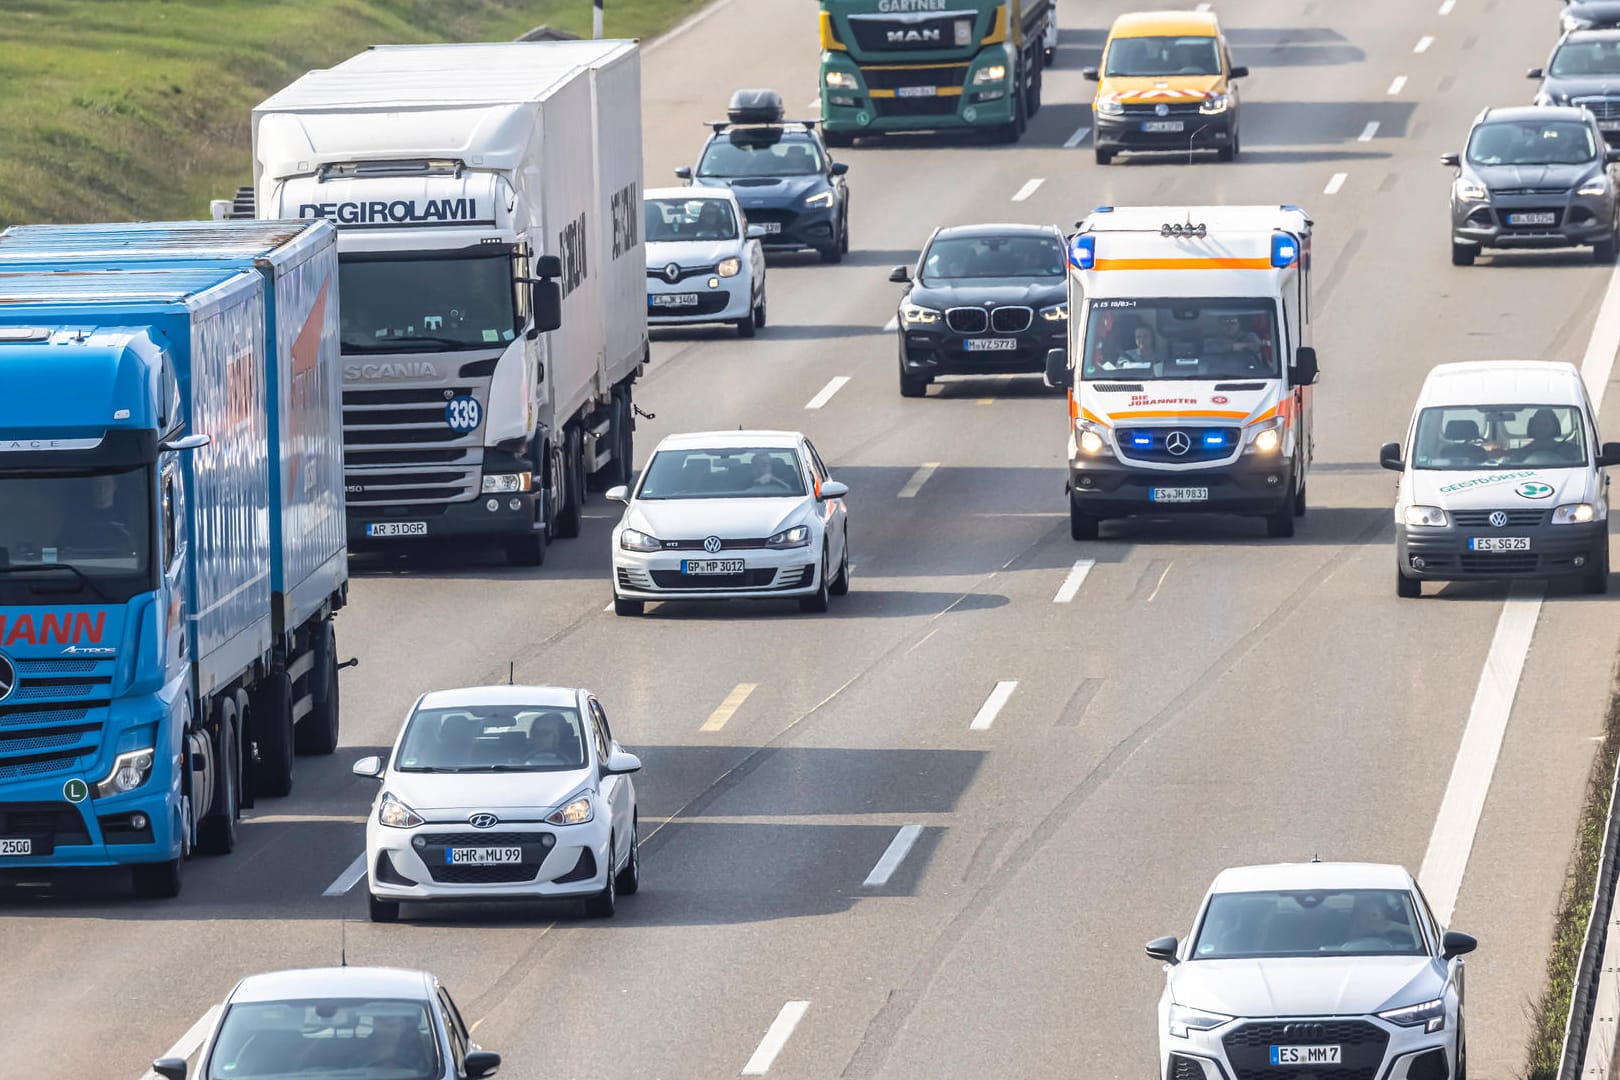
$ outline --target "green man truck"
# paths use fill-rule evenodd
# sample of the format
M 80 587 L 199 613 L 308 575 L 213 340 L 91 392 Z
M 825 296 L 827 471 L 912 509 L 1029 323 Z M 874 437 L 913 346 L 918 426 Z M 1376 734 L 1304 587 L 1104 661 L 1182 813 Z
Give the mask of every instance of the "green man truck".
M 1002 142 L 1016 142 L 1041 104 L 1042 70 L 1054 60 L 1057 41 L 1055 0 L 821 0 L 821 96 L 824 139 L 831 146 L 849 146 L 856 136 L 900 131 L 986 129 Z

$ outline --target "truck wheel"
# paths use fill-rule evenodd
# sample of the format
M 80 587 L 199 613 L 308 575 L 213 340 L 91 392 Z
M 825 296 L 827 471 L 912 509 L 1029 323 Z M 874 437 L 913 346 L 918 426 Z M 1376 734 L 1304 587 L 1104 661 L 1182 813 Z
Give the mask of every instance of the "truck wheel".
M 1076 497 L 1070 493 L 1070 526 L 1071 538 L 1076 541 L 1095 540 L 1100 537 L 1100 518 L 1081 509 Z
M 564 433 L 562 472 L 564 483 L 555 526 L 555 535 L 560 538 L 575 538 L 580 533 L 582 494 L 578 484 L 582 474 L 582 444 L 579 430 L 571 424 Z
M 600 490 L 629 483 L 632 475 L 633 449 L 633 413 L 628 385 L 622 385 L 614 389 L 609 407 L 610 424 L 608 437 L 612 447 L 612 460 L 590 476 L 592 481 Z
M 995 141 L 1004 144 L 1016 144 L 1025 131 L 1026 121 L 1026 112 L 1025 101 L 1021 86 L 1022 80 L 1021 75 L 1016 81 L 1018 85 L 1014 89 L 1013 103 L 1013 119 L 996 130 Z
M 1422 583 L 1421 579 L 1406 577 L 1397 567 L 1397 596 L 1401 598 L 1419 598 L 1422 594 Z
M 237 750 L 238 715 L 234 700 L 220 700 L 216 708 L 216 731 L 214 788 L 211 812 L 199 823 L 197 846 L 198 851 L 205 854 L 230 854 L 235 848 L 240 786 L 239 769 L 240 755 Z
M 1033 76 L 1032 85 L 1028 92 L 1026 115 L 1032 118 L 1039 112 L 1042 104 L 1043 78 L 1043 64 L 1038 51 L 1033 56 L 1031 63 L 1033 70 Z
M 1283 538 L 1292 537 L 1295 533 L 1295 516 L 1293 510 L 1293 498 L 1289 497 L 1279 509 L 1265 517 L 1268 536 L 1275 538 Z
M 254 781 L 257 795 L 267 797 L 284 797 L 291 792 L 293 784 L 293 726 L 291 714 L 291 684 L 286 672 L 275 672 L 261 683 L 253 701 L 249 728 L 256 751 Z
M 180 859 L 175 859 L 160 863 L 136 864 L 131 867 L 134 891 L 138 897 L 149 899 L 171 899 L 179 894 L 181 886 Z
M 1620 252 L 1620 228 L 1616 228 L 1608 237 L 1593 246 L 1593 257 L 1595 262 L 1601 264 L 1614 264 Z
M 310 693 L 312 708 L 294 727 L 295 752 L 306 755 L 330 755 L 338 747 L 340 723 L 339 704 L 339 687 L 334 628 L 328 621 L 323 627 L 316 647 L 315 665 L 311 673 Z
M 504 543 L 507 560 L 510 564 L 518 566 L 541 566 L 544 562 L 546 543 L 546 537 L 544 532 L 537 530 L 533 532 L 509 539 Z

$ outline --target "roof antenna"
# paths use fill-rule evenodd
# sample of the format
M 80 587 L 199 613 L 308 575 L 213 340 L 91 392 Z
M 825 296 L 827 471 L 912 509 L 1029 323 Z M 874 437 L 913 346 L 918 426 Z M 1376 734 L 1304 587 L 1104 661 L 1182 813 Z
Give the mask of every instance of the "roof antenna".
M 1318 853 L 1313 852 L 1311 863 L 1320 863 L 1320 858 Z
M 515 685 L 515 661 L 509 661 L 509 685 Z
M 340 966 L 346 968 L 346 915 L 340 915 Z

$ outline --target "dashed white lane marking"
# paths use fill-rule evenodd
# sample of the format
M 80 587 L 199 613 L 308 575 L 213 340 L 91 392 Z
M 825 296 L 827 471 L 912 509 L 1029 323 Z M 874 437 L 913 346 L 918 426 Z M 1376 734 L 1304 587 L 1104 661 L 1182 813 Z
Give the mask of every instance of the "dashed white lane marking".
M 612 613 L 615 609 L 615 602 L 611 601 L 602 609 L 604 613 Z
M 894 332 L 898 327 L 898 316 L 891 316 L 882 329 L 886 332 Z
M 1620 268 L 1611 273 L 1605 297 L 1594 325 L 1594 329 L 1581 365 L 1582 374 L 1595 409 L 1601 409 L 1604 394 L 1612 373 L 1617 351 L 1620 347 Z
M 1090 132 L 1089 126 L 1082 125 L 1064 143 L 1063 148 L 1068 149 L 1072 149 L 1077 147 L 1086 139 Z
M 1399 75 L 1393 79 L 1387 91 L 1388 96 L 1395 96 L 1401 93 L 1407 82 L 1407 76 L 1403 75 Z
M 816 410 L 820 409 L 846 384 L 851 380 L 849 376 L 837 376 L 830 379 L 828 383 L 811 399 L 803 406 L 807 410 Z
M 221 1005 L 214 1005 L 208 1009 L 174 1045 L 160 1057 L 189 1059 L 198 1049 L 212 1027 L 221 1009 Z M 149 1070 L 142 1074 L 142 1080 L 158 1080 L 157 1074 Z
M 999 681 L 977 713 L 970 725 L 970 730 L 980 731 L 989 729 L 1014 692 L 1018 684 L 1016 680 Z
M 1073 601 L 1093 566 L 1095 561 L 1090 559 L 1083 559 L 1076 561 L 1058 590 L 1053 599 L 1053 603 L 1069 603 Z
M 1033 195 L 1041 186 L 1044 182 L 1044 178 L 1033 178 L 1025 183 L 1012 197 L 1012 201 L 1017 202 L 1025 201 Z
M 333 882 L 322 894 L 327 897 L 345 896 L 366 874 L 366 853 L 362 850 L 351 863 Z
M 807 107 L 811 111 L 819 110 L 821 106 L 821 99 L 819 95 L 811 101 Z
M 1440 16 L 1448 15 L 1454 10 L 1455 4 L 1455 0 L 1444 0 L 1437 11 Z
M 766 1075 L 774 1061 L 784 1047 L 807 1010 L 809 1001 L 789 1001 L 784 1005 L 754 1053 L 742 1070 L 742 1075 Z
M 931 462 L 921 465 L 906 482 L 898 494 L 898 498 L 914 498 L 920 489 L 939 467 L 941 463 Z
M 1324 194 L 1330 195 L 1335 194 L 1342 188 L 1348 177 L 1346 173 L 1340 172 L 1333 175 L 1327 184 L 1324 189 Z
M 1174 562 L 1166 564 L 1165 568 L 1150 594 L 1147 598 L 1146 602 L 1151 603 L 1155 599 L 1163 585 Z
M 885 885 L 909 853 L 922 832 L 923 826 L 918 824 L 909 824 L 901 827 L 881 857 L 863 882 L 863 887 L 873 887 Z
M 1473 843 L 1540 610 L 1544 588 L 1541 583 L 1515 585 L 1502 609 L 1418 878 L 1439 922 L 1445 926 L 1450 921 Z
M 721 730 L 756 688 L 758 684 L 750 683 L 739 683 L 711 714 L 700 728 L 701 732 L 713 732 Z
M 1366 125 L 1358 137 L 1358 141 L 1363 142 L 1370 142 L 1376 135 L 1380 126 L 1380 122 L 1376 121 L 1370 121 Z
M 1434 42 L 1433 36 L 1425 35 L 1419 39 L 1414 48 L 1413 52 L 1417 54 L 1425 53 Z

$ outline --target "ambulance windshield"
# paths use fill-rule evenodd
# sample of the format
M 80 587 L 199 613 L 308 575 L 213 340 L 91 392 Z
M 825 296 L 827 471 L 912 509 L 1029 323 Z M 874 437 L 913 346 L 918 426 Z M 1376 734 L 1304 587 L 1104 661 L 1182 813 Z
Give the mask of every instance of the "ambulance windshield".
M 1131 381 L 1251 378 L 1279 378 L 1275 303 L 1269 299 L 1223 298 L 1197 299 L 1096 299 L 1089 302 L 1081 378 Z

